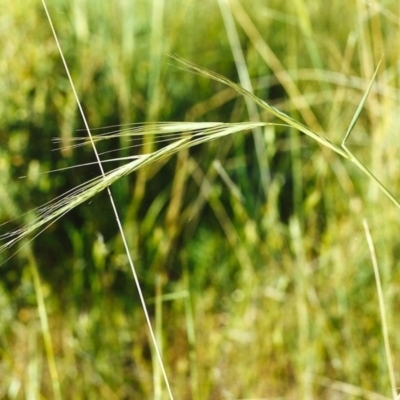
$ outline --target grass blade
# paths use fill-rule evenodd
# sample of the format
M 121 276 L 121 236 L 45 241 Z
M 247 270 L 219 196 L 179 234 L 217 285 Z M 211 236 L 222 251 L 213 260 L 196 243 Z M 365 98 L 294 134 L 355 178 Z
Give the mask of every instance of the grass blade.
M 383 58 L 379 61 L 379 62 L 374 74 L 364 95 L 354 115 L 344 138 L 342 142 L 342 147 L 345 148 L 345 142 L 346 142 L 356 123 L 364 107 L 372 87 L 374 83 L 380 66 L 382 62 Z
M 386 313 L 381 281 L 380 276 L 378 264 L 376 256 L 375 249 L 368 223 L 366 219 L 363 219 L 363 224 L 373 266 L 377 290 L 381 320 L 382 327 L 382 331 L 384 342 L 386 358 L 389 374 L 393 397 L 394 400 L 398 399 L 397 393 L 397 389 L 394 370 L 394 366 L 392 358 L 392 354 L 390 348 L 389 334 L 386 317 Z

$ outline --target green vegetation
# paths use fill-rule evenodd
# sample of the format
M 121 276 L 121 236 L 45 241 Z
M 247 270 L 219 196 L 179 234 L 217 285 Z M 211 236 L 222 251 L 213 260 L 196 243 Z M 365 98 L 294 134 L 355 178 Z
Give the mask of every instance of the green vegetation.
M 398 6 L 389 2 L 324 3 L 298 0 L 294 2 L 226 1 L 129 1 L 59 0 L 48 5 L 68 66 L 93 134 L 108 135 L 106 141 L 95 135 L 96 146 L 104 165 L 139 280 L 175 399 L 331 398 L 336 399 L 393 399 L 393 380 L 398 380 L 400 340 L 396 329 L 400 302 L 399 241 L 396 228 L 400 221 L 396 200 L 400 198 L 399 139 Z M 22 4 L 0 0 L 0 55 L 0 216 L 2 237 L 0 259 L 0 398 L 46 398 L 163 399 L 168 397 L 116 221 L 106 192 L 95 189 L 104 184 L 77 107 L 41 2 L 29 0 Z M 392 378 L 382 331 L 387 327 L 394 367 Z M 377 266 L 379 271 L 387 325 L 383 324 L 377 288 Z M 181 62 L 167 54 L 175 54 L 220 75 Z M 88 182 L 97 194 L 80 201 Z M 232 82 L 254 91 L 254 98 Z M 182 121 L 186 124 L 158 124 L 159 121 Z M 16 237 L 22 239 L 12 246 L 6 245 Z M 81 204 L 68 212 L 74 201 Z

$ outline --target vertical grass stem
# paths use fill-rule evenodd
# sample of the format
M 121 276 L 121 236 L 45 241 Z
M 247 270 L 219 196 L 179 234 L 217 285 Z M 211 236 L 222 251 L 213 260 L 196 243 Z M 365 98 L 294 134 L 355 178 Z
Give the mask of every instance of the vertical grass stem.
M 141 289 L 139 281 L 133 261 L 131 257 L 130 252 L 118 213 L 110 188 L 107 186 L 107 191 L 121 236 L 128 260 L 138 292 L 151 338 L 157 357 L 167 389 L 170 399 L 174 399 L 172 393 L 166 373 L 161 355 L 146 306 L 144 298 Z M 55 30 L 48 10 L 46 5 L 45 0 L 41 0 L 58 49 L 64 66 L 73 92 L 89 138 L 99 166 L 103 178 L 106 179 L 106 177 L 98 152 L 95 145 L 84 113 L 71 76 L 65 59 Z

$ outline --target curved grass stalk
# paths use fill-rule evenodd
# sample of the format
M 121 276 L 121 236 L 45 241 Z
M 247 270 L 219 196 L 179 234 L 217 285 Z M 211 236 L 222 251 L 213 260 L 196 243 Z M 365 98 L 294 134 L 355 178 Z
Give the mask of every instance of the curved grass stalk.
M 172 58 L 185 66 L 187 70 L 222 83 L 230 87 L 247 98 L 251 99 L 263 108 L 286 123 L 288 125 L 302 132 L 324 146 L 329 148 L 338 154 L 354 163 L 370 180 L 374 182 L 383 193 L 400 209 L 400 203 L 386 187 L 381 182 L 346 146 L 346 142 L 354 127 L 361 113 L 376 77 L 380 65 L 382 60 L 379 62 L 374 74 L 364 95 L 351 121 L 340 147 L 334 144 L 327 139 L 319 135 L 304 125 L 264 101 L 237 84 L 225 77 L 214 72 L 198 66 L 176 55 L 171 55 Z
M 196 65 L 176 55 L 169 55 L 174 59 L 185 66 L 188 71 L 197 73 L 197 74 L 214 80 L 222 83 L 230 87 L 245 97 L 250 99 L 263 108 L 284 122 L 291 127 L 296 129 L 306 134 L 316 141 L 329 148 L 342 156 L 348 158 L 347 154 L 343 149 L 329 141 L 328 139 L 320 136 L 303 124 L 277 109 L 234 82 L 227 78 L 219 74 Z

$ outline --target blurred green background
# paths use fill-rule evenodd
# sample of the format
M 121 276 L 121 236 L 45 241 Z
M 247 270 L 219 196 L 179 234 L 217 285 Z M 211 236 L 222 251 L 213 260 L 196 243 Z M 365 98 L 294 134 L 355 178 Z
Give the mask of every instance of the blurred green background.
M 294 130 L 270 127 L 262 131 L 238 134 L 182 152 L 122 179 L 111 187 L 163 355 L 173 393 L 177 399 L 320 399 L 383 399 L 391 396 L 374 272 L 361 220 L 368 219 L 380 269 L 396 376 L 399 367 L 400 243 L 398 232 L 400 213 L 353 165 Z M 339 145 L 383 53 L 384 57 L 373 91 L 347 145 L 396 196 L 400 199 L 399 90 L 399 3 L 391 1 L 244 1 L 190 0 L 101 0 L 58 0 L 48 4 L 69 68 L 91 128 L 150 121 L 207 121 L 236 122 L 250 120 L 246 102 L 231 89 L 182 70 L 167 54 L 173 53 L 240 82 L 226 23 L 234 20 L 245 61 L 241 71 L 248 71 L 255 94 Z M 167 398 L 117 226 L 105 192 L 61 218 L 9 260 L 19 245 L 0 254 L 0 397 L 10 399 L 37 398 L 110 399 Z M 13 2 L 0 0 L 0 218 L 2 235 L 32 219 L 34 213 L 26 213 L 100 174 L 97 165 L 47 174 L 43 172 L 95 161 L 91 147 L 61 150 L 51 139 L 57 137 L 68 147 L 71 137 L 85 135 L 83 124 L 40 1 Z M 126 137 L 101 144 L 99 150 L 117 158 L 135 154 Z M 142 152 L 158 148 L 161 144 L 144 142 Z M 276 120 L 261 112 L 261 121 Z M 47 315 L 48 327 L 43 324 L 43 306 Z

